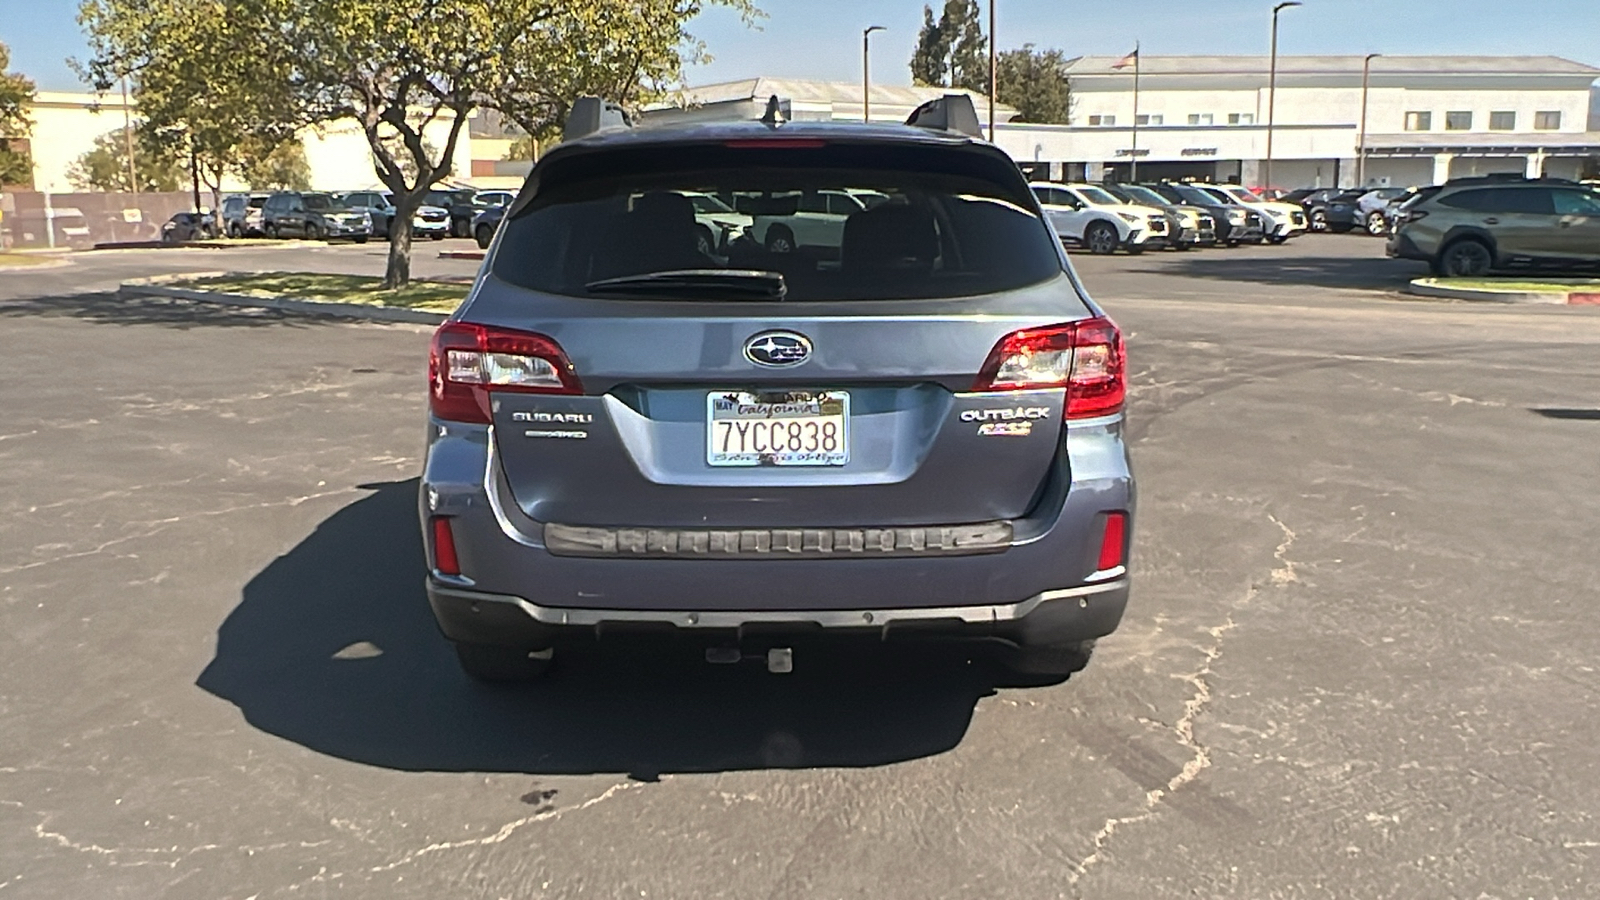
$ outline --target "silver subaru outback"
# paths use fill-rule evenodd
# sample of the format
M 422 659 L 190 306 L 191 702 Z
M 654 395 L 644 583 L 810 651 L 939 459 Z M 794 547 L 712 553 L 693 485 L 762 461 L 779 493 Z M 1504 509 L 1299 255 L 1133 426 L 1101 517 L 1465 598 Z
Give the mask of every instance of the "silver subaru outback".
M 762 658 L 773 672 L 790 670 L 795 643 L 859 634 L 882 640 L 936 637 L 988 645 L 1003 664 L 1030 675 L 1064 676 L 1085 666 L 1096 639 L 1116 629 L 1127 601 L 1135 490 L 1123 436 L 1126 362 L 1119 329 L 1087 296 L 1015 163 L 978 137 L 969 101 L 931 102 L 902 126 L 761 121 L 634 129 L 603 105 L 538 163 L 504 218 L 469 297 L 431 342 L 429 439 L 420 497 L 431 607 L 467 674 L 492 682 L 539 677 L 570 648 L 633 633 L 700 644 L 710 661 Z

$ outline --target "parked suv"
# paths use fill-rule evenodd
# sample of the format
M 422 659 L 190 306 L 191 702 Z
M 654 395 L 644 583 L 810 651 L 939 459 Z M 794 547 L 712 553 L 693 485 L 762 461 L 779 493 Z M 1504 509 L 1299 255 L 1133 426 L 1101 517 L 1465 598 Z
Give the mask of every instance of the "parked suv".
M 268 237 L 279 238 L 291 236 L 308 238 L 314 240 L 346 238 L 364 244 L 371 234 L 372 226 L 371 217 L 366 211 L 348 206 L 329 193 L 291 192 L 275 193 L 269 197 L 263 208 L 263 228 Z
M 1041 182 L 1029 185 L 1060 240 L 1081 245 L 1093 254 L 1110 254 L 1121 248 L 1132 254 L 1165 246 L 1169 236 L 1168 220 L 1162 209 L 1127 204 L 1097 185 Z
M 501 225 L 469 297 L 432 338 L 428 443 L 419 496 L 432 609 L 468 675 L 494 681 L 537 677 L 572 644 L 688 637 L 715 662 L 764 657 L 772 671 L 788 670 L 795 643 L 854 635 L 879 640 L 938 637 L 983 643 L 1018 670 L 1061 677 L 1085 665 L 1095 639 L 1116 629 L 1126 603 L 1135 488 L 1122 435 L 1126 361 L 1118 327 L 1088 298 L 1015 163 L 993 144 L 943 128 L 802 122 L 701 124 L 632 131 L 590 98 L 578 103 L 565 140 L 541 158 Z M 807 189 L 881 195 L 843 224 L 840 246 L 775 250 L 748 236 L 707 255 L 698 240 L 694 194 L 740 197 L 743 209 L 782 208 Z M 911 121 L 952 119 L 977 132 L 970 100 L 929 103 Z
M 238 238 L 262 235 L 262 209 L 270 195 L 266 193 L 252 193 L 250 194 L 235 194 L 224 198 L 221 207 L 223 230 L 227 237 Z
M 1236 205 L 1257 212 L 1263 220 L 1266 240 L 1271 243 L 1282 244 L 1291 238 L 1307 231 L 1308 224 L 1305 210 L 1297 204 L 1265 200 L 1242 186 L 1229 184 L 1210 184 L 1196 186 L 1202 191 L 1215 197 L 1224 205 Z
M 1174 203 L 1156 192 L 1140 185 L 1108 184 L 1100 186 L 1106 191 L 1125 203 L 1159 209 L 1165 214 L 1168 220 L 1168 234 L 1167 245 L 1175 250 L 1184 251 L 1200 246 L 1211 246 L 1217 243 L 1215 221 L 1210 213 L 1197 207 Z
M 1477 277 L 1497 268 L 1600 266 L 1600 193 L 1567 181 L 1529 181 L 1502 183 L 1468 182 L 1447 184 L 1430 196 L 1422 196 L 1407 207 L 1387 245 L 1388 256 L 1428 261 L 1438 275 Z
M 1212 217 L 1219 242 L 1228 247 L 1236 247 L 1245 242 L 1260 243 L 1264 237 L 1264 220 L 1260 213 L 1236 204 L 1224 203 L 1217 198 L 1193 185 L 1181 183 L 1157 183 L 1143 186 L 1174 203 L 1203 210 Z

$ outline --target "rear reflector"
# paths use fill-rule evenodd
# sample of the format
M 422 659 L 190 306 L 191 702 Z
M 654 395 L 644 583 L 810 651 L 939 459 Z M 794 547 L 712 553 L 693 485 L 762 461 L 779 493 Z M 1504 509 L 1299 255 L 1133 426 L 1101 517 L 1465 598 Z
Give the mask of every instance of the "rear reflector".
M 491 421 L 488 393 L 498 391 L 527 393 L 580 394 L 582 387 L 564 351 L 553 339 L 539 334 L 464 323 L 446 323 L 435 332 L 430 353 L 430 408 L 435 416 L 445 420 L 487 424 Z
M 460 575 L 461 573 L 449 517 L 433 517 L 431 521 L 433 542 L 434 567 L 439 573 L 449 575 Z
M 1075 322 L 1014 332 L 1001 339 L 990 354 L 975 385 L 975 391 L 1009 391 L 1064 387 L 1068 391 L 1064 418 L 1073 419 L 1110 415 L 1121 410 L 1125 399 L 1125 351 L 1117 326 L 1107 317 L 1098 317 Z
M 1111 512 L 1106 515 L 1105 527 L 1098 560 L 1097 571 L 1105 571 L 1124 565 L 1125 560 L 1124 551 L 1126 540 L 1126 528 L 1127 512 Z

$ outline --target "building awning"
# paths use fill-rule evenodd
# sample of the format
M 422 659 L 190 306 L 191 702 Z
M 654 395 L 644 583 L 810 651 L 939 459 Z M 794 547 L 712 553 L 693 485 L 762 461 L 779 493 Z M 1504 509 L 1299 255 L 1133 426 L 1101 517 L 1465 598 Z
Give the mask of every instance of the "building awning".
M 1477 156 L 1529 155 L 1539 153 L 1564 156 L 1581 155 L 1600 155 L 1600 132 L 1498 133 L 1463 132 L 1449 134 L 1431 132 L 1410 134 L 1369 134 L 1366 143 L 1368 156 L 1416 156 L 1446 154 Z

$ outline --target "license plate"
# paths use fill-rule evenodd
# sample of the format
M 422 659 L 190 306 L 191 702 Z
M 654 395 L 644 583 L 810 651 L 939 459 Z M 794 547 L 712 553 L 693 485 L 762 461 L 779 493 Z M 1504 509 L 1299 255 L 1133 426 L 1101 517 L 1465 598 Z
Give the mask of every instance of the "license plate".
M 804 391 L 758 392 L 732 391 L 707 394 L 707 463 L 713 466 L 841 466 L 848 462 L 849 393 L 841 391 Z

